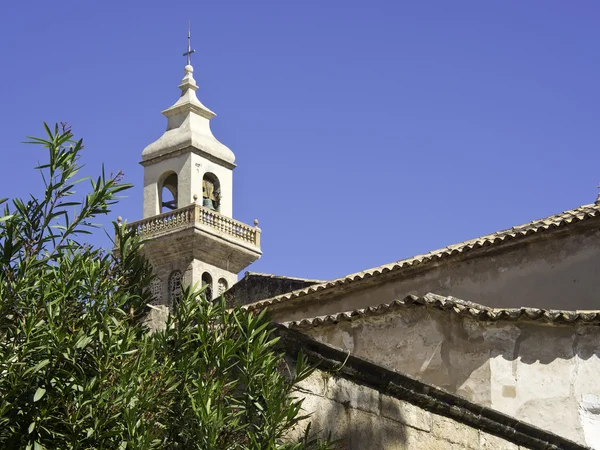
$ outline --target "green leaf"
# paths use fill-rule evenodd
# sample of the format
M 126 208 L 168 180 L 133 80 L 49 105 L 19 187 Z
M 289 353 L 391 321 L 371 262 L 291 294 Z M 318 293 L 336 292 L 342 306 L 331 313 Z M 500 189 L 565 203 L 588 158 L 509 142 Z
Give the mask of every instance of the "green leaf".
M 89 336 L 82 336 L 77 342 L 75 346 L 77 348 L 83 348 L 87 346 L 92 340 L 93 338 Z
M 33 400 L 34 403 L 38 401 L 43 397 L 46 392 L 46 389 L 39 387 L 36 391 Z
M 28 369 L 24 372 L 24 375 L 27 375 L 29 373 L 35 373 L 37 372 L 50 363 L 49 359 L 46 359 L 41 361 L 33 367 Z

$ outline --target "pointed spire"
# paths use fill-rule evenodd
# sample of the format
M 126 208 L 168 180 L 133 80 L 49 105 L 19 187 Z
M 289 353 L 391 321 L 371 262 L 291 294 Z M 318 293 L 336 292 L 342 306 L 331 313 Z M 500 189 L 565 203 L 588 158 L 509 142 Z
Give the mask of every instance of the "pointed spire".
M 193 112 L 209 120 L 217 115 L 199 101 L 196 95 L 196 91 L 198 87 L 193 76 L 194 68 L 190 65 L 185 65 L 184 70 L 185 74 L 181 82 L 178 87 L 181 89 L 181 95 L 179 100 L 172 106 L 162 112 L 167 118 L 180 113 L 182 108 L 184 108 L 189 112 Z
M 188 64 L 184 67 L 184 76 L 178 87 L 181 89 L 181 94 L 176 103 L 162 112 L 168 119 L 167 131 L 158 140 L 146 147 L 142 153 L 142 159 L 146 161 L 170 153 L 176 152 L 189 147 L 222 161 L 227 167 L 234 167 L 235 156 L 231 150 L 215 138 L 210 129 L 210 120 L 217 115 L 200 102 L 196 95 L 198 87 L 194 78 L 190 57 L 195 52 L 191 48 L 191 37 L 188 29 L 188 51 L 183 54 L 187 59 Z

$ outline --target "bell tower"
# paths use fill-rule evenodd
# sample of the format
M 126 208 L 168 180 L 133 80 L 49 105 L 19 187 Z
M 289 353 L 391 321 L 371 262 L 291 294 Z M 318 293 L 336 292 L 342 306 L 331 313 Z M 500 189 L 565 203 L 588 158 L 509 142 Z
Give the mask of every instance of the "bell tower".
M 152 264 L 157 277 L 152 288 L 155 303 L 170 306 L 179 298 L 182 284 L 208 285 L 209 297 L 216 297 L 237 281 L 238 273 L 261 256 L 260 243 L 261 232 L 255 219 L 254 227 L 232 219 L 232 178 L 235 156 L 232 151 L 213 136 L 209 122 L 216 115 L 198 100 L 196 93 L 198 87 L 193 75 L 194 70 L 190 63 L 191 50 L 188 37 L 188 63 L 184 69 L 184 77 L 179 86 L 182 94 L 175 104 L 161 113 L 167 117 L 167 129 L 161 137 L 143 150 L 141 164 L 144 168 L 143 219 L 127 225 L 141 235 L 144 242 L 144 251 Z

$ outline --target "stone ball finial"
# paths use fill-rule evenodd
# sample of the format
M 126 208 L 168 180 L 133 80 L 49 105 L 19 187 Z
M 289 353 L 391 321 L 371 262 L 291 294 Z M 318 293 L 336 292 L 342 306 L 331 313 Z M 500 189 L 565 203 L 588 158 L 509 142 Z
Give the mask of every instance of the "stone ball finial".
M 258 219 L 255 219 L 254 222 L 254 226 L 257 227 L 258 227 L 259 222 Z
M 196 193 L 193 195 L 193 199 L 195 203 L 198 199 L 198 195 Z
M 600 193 L 599 193 L 595 202 L 595 205 L 600 206 Z
M 184 69 L 186 73 L 193 73 L 194 69 L 193 70 L 193 66 L 188 64 L 188 65 L 185 66 Z
M 121 224 L 123 220 L 121 216 L 118 216 L 117 220 L 118 224 Z

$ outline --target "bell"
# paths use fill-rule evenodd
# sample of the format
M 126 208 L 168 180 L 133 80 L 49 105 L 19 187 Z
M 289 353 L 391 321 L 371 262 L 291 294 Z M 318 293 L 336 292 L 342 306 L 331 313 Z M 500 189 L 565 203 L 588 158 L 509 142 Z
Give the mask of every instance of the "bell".
M 209 198 L 203 197 L 203 207 L 204 207 L 210 210 L 215 211 L 214 205 L 212 200 Z

